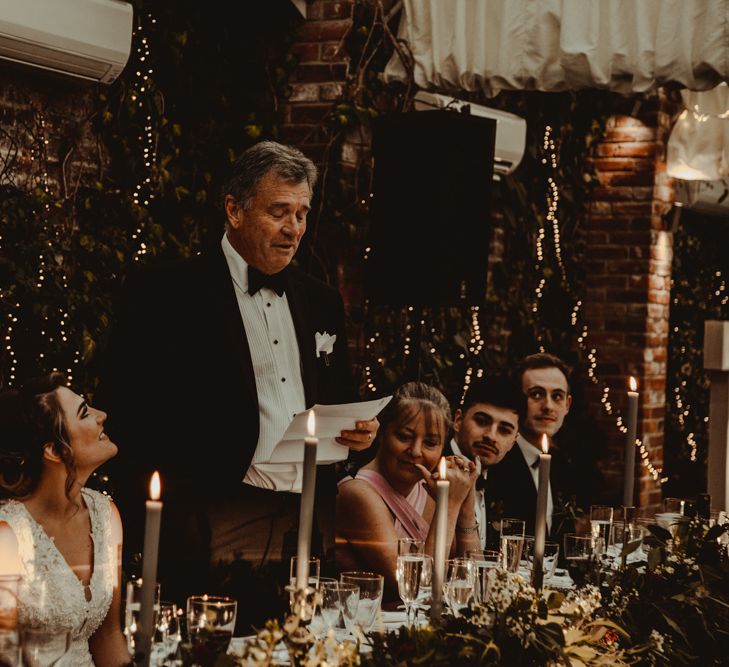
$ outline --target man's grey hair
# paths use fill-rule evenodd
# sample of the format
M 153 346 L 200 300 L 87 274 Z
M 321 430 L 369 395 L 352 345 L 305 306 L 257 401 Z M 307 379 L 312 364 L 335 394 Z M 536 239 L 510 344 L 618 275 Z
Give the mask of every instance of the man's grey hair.
M 245 150 L 233 163 L 230 174 L 222 189 L 222 204 L 229 194 L 245 210 L 249 210 L 259 182 L 270 171 L 285 180 L 297 183 L 307 182 L 311 191 L 317 179 L 317 169 L 313 162 L 296 148 L 271 141 L 262 141 Z

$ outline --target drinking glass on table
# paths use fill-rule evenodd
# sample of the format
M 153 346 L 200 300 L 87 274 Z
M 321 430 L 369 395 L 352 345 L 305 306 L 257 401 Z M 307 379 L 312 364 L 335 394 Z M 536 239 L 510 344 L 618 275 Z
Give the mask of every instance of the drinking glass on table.
M 559 544 L 554 542 L 545 542 L 544 546 L 543 561 L 543 581 L 547 581 L 554 576 L 556 570 L 559 553 Z M 524 549 L 525 559 L 530 570 L 533 570 L 534 564 L 534 547 L 535 539 L 532 537 L 526 537 L 524 544 Z
M 181 634 L 180 611 L 176 604 L 168 602 L 160 602 L 159 609 L 155 614 L 155 633 L 151 649 L 150 665 L 159 665 L 164 664 L 164 661 L 175 655 L 179 644 L 181 640 Z
M 445 597 L 448 604 L 454 615 L 458 616 L 461 610 L 468 606 L 468 602 L 474 591 L 474 575 L 473 562 L 465 558 L 455 558 L 447 561 L 447 572 Z
M 340 583 L 353 584 L 359 587 L 359 603 L 357 609 L 355 621 L 365 631 L 369 631 L 373 625 L 380 607 L 383 593 L 384 579 L 382 575 L 370 572 L 352 571 L 340 573 Z
M 140 600 L 142 584 L 142 577 L 127 581 L 126 588 L 124 620 L 124 634 L 127 640 L 127 647 L 132 656 L 135 651 L 135 636 L 139 629 L 139 621 L 141 605 Z M 158 582 L 155 588 L 153 608 L 155 613 L 159 612 L 160 598 L 160 585 Z
M 336 579 L 322 578 L 319 584 L 319 591 L 321 595 L 319 609 L 323 623 L 325 634 L 330 629 L 338 627 L 341 610 L 339 583 Z
M 507 518 L 501 520 L 500 541 L 500 546 L 501 564 L 502 568 L 510 572 L 517 573 L 522 552 L 525 532 L 525 523 L 523 520 Z
M 590 509 L 591 534 L 594 541 L 593 547 L 595 554 L 599 556 L 605 554 L 610 541 L 614 512 L 612 507 L 608 506 L 601 506 L 593 505 Z
M 414 622 L 413 613 L 418 596 L 424 559 L 422 555 L 414 554 L 402 555 L 397 557 L 396 572 L 396 577 L 399 595 L 405 605 L 406 613 L 406 622 L 408 627 L 412 627 Z
M 312 588 L 317 588 L 319 583 L 321 566 L 319 557 L 312 557 L 308 559 L 307 576 L 307 585 Z M 289 582 L 291 586 L 296 586 L 298 557 L 292 556 L 290 560 L 290 577 Z
M 592 536 L 582 536 L 569 533 L 564 535 L 564 553 L 570 575 L 578 587 L 584 584 L 591 560 L 595 554 L 594 545 L 595 542 Z
M 191 647 L 191 657 L 194 664 L 198 663 L 203 667 L 213 667 L 219 658 L 227 653 L 235 626 L 237 610 L 237 602 L 229 597 L 224 597 L 204 595 L 194 595 L 187 598 L 187 631 Z
M 493 550 L 467 550 L 467 557 L 472 563 L 474 586 L 474 597 L 477 603 L 482 604 L 488 601 L 490 582 L 488 574 L 490 570 L 494 570 L 500 568 L 501 564 L 500 552 Z
M 424 540 L 406 537 L 398 539 L 398 555 L 424 555 L 424 548 L 425 544 Z
M 347 633 L 352 634 L 355 626 L 360 599 L 360 590 L 358 585 L 350 583 L 339 582 L 338 586 L 340 606 L 342 616 Z

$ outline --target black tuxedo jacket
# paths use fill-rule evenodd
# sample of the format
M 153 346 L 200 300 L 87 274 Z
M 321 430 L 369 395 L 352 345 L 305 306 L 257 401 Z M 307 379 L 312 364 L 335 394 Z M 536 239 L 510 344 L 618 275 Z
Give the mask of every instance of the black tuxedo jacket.
M 123 289 L 109 343 L 106 366 L 95 403 L 108 412 L 107 430 L 120 449 L 110 473 L 126 527 L 141 529 L 143 504 L 150 473 L 156 469 L 162 474 L 165 515 L 175 512 L 184 516 L 180 529 L 192 534 L 181 543 L 206 542 L 205 503 L 239 488 L 257 445 L 259 429 L 259 409 L 250 351 L 228 267 L 220 245 L 214 251 L 167 266 L 150 266 L 129 275 Z M 307 406 L 356 400 L 347 351 L 343 303 L 337 291 L 290 266 L 286 269 L 286 293 L 296 332 Z M 338 337 L 327 362 L 315 354 L 315 332 L 327 332 Z M 317 488 L 334 490 L 333 472 L 320 469 Z M 139 542 L 126 532 L 131 539 L 130 552 L 139 551 Z
M 515 518 L 525 520 L 525 534 L 534 536 L 537 493 L 531 472 L 519 446 L 515 444 L 500 463 L 489 468 L 486 489 L 487 511 L 490 517 Z M 550 472 L 550 483 L 552 491 L 554 511 L 549 538 L 555 540 L 561 539 L 560 534 L 566 531 L 559 508 L 572 497 L 572 486 L 568 462 L 562 453 L 554 447 L 550 452 L 552 456 Z

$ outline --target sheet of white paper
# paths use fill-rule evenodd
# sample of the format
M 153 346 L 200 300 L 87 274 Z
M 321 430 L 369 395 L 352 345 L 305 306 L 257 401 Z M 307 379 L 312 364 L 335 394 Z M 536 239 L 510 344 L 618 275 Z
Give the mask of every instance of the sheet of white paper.
M 317 451 L 317 464 L 328 464 L 346 459 L 349 451 L 348 447 L 339 444 L 333 439 L 339 436 L 342 430 L 354 430 L 356 421 L 365 421 L 374 418 L 385 406 L 391 400 L 391 396 L 375 400 L 347 404 L 329 405 L 313 405 L 316 418 L 316 436 L 319 440 Z M 274 449 L 269 460 L 272 463 L 302 463 L 304 454 L 304 438 L 308 436 L 307 428 L 308 410 L 298 414 L 293 418 L 281 440 Z

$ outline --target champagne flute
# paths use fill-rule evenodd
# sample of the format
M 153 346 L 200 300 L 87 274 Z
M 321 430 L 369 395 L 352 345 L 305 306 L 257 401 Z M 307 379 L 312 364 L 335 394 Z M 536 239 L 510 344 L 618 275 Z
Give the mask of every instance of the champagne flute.
M 413 616 L 414 604 L 417 600 L 418 596 L 423 565 L 423 557 L 418 555 L 401 555 L 397 557 L 396 572 L 396 576 L 399 595 L 405 605 L 407 627 L 412 628 L 414 621 Z
M 523 547 L 525 528 L 525 521 L 516 519 L 506 518 L 501 520 L 500 539 L 500 544 L 501 564 L 502 568 L 510 572 L 517 573 Z

